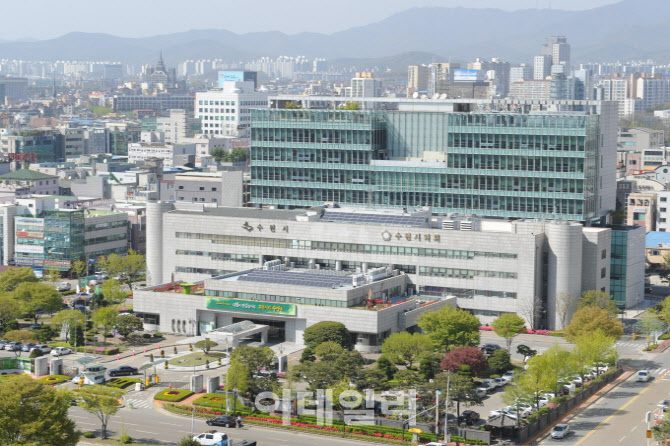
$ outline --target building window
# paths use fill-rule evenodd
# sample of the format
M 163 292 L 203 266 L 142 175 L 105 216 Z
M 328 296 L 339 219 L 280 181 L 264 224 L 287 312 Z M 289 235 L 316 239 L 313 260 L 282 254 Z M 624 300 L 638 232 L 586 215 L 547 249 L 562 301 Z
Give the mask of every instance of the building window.
M 178 186 L 178 189 L 183 190 L 184 187 L 182 186 Z
M 216 198 L 212 198 L 212 202 L 217 202 L 217 199 Z
M 602 268 L 601 271 L 601 278 L 605 278 L 606 276 L 607 270 L 606 268 Z
M 660 222 L 663 223 L 667 222 L 666 221 L 666 218 L 660 218 Z
M 660 201 L 663 202 L 667 202 L 667 197 L 660 197 Z
M 660 254 L 660 250 L 651 250 L 651 255 L 654 256 L 659 256 Z
M 212 191 L 217 191 L 217 188 L 216 187 L 212 187 Z
M 666 212 L 666 209 L 668 208 L 660 208 L 661 213 L 662 212 Z
M 205 188 L 203 187 L 199 187 L 199 190 L 204 191 Z
M 605 249 L 603 249 L 601 253 L 601 259 L 606 259 L 607 255 L 607 250 Z
M 601 290 L 601 292 L 604 292 L 602 293 L 606 292 L 606 287 L 602 287 Z

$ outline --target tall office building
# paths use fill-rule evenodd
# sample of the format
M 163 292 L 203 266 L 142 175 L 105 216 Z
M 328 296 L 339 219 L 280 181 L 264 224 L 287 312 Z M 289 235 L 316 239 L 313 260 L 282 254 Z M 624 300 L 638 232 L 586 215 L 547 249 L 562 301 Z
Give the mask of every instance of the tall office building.
M 289 207 L 305 207 L 334 202 L 355 206 L 385 206 L 400 207 L 431 206 L 436 213 L 465 213 L 506 218 L 539 218 L 590 221 L 602 218 L 615 206 L 616 136 L 616 102 L 563 101 L 540 106 L 530 101 L 507 100 L 479 101 L 417 101 L 380 98 L 361 102 L 362 111 L 336 111 L 332 97 L 279 96 L 270 98 L 273 109 L 252 111 L 251 157 L 251 203 Z M 302 102 L 302 110 L 281 109 L 287 102 Z
M 543 80 L 551 74 L 551 56 L 542 55 L 534 57 L 533 74 L 533 80 Z
M 354 97 L 380 97 L 382 94 L 382 82 L 374 78 L 373 72 L 357 72 L 354 78 L 351 79 L 351 83 L 350 94 L 347 96 Z
M 408 67 L 407 97 L 412 97 L 413 93 L 418 92 L 427 92 L 431 74 L 431 69 L 429 66 L 421 65 L 413 65 Z

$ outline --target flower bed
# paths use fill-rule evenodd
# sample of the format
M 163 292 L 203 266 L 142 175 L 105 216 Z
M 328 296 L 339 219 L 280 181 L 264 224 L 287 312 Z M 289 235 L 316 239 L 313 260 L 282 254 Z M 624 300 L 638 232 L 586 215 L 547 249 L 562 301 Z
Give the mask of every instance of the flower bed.
M 116 378 L 104 384 L 107 386 L 122 389 L 126 388 L 137 383 L 142 382 L 137 378 Z
M 65 382 L 66 382 L 72 379 L 71 377 L 63 375 L 51 375 L 49 376 L 43 377 L 37 380 L 37 381 L 48 384 L 59 384 Z
M 160 392 L 155 395 L 153 399 L 160 401 L 174 402 L 178 402 L 194 394 L 194 392 L 189 390 L 169 389 Z
M 547 336 L 563 336 L 563 332 L 554 332 L 547 330 L 538 330 L 526 329 L 526 333 L 529 334 L 533 334 Z M 478 328 L 482 331 L 493 331 L 493 327 L 489 326 L 482 326 Z
M 291 419 L 291 425 L 287 426 L 283 425 L 283 418 L 271 416 L 264 414 L 256 414 L 252 416 L 244 416 L 244 423 L 275 427 L 290 430 L 336 436 L 394 444 L 402 444 L 403 430 L 399 428 L 369 425 L 365 426 L 348 426 L 344 428 L 338 420 L 333 420 L 333 426 L 320 426 L 313 422 L 305 422 L 308 420 L 317 418 L 302 415 Z M 194 408 L 190 406 L 182 406 L 174 404 L 166 404 L 163 408 L 176 414 L 191 415 Z M 195 415 L 201 417 L 213 417 L 223 415 L 225 411 L 197 408 Z M 424 433 L 420 435 L 421 442 L 427 442 L 434 439 L 434 434 Z M 406 440 L 411 440 L 412 434 L 406 431 L 404 435 Z M 467 440 L 471 444 L 486 444 L 475 442 L 478 440 Z M 237 415 L 238 413 L 230 411 L 229 415 Z

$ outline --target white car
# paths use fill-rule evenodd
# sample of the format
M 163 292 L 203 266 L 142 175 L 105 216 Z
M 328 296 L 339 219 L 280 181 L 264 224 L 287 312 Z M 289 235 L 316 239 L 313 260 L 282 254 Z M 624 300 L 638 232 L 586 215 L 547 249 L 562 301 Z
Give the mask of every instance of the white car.
M 514 373 L 511 371 L 509 371 L 507 372 L 500 377 L 508 383 L 514 380 Z
M 648 370 L 639 370 L 636 376 L 636 382 L 645 382 L 649 381 L 650 378 L 651 380 L 651 376 Z
M 601 374 L 608 372 L 609 368 L 609 366 L 605 365 L 606 366 L 597 367 L 593 367 L 592 371 L 594 375 Z
M 228 439 L 226 434 L 221 432 L 213 431 L 207 431 L 203 433 L 195 436 L 192 438 L 201 445 L 206 446 L 228 446 Z
M 495 382 L 497 387 L 503 387 L 508 384 L 508 381 L 502 378 L 494 378 L 494 382 Z
M 510 417 L 515 419 L 518 418 L 516 413 L 516 409 L 510 406 L 504 408 L 490 411 L 488 417 L 490 419 L 504 414 Z
M 61 356 L 69 354 L 73 353 L 71 352 L 73 351 L 68 348 L 64 347 L 56 347 L 51 350 L 51 354 L 54 356 Z
M 570 430 L 569 426 L 566 424 L 558 424 L 552 429 L 551 433 L 551 437 L 554 439 L 563 439 L 569 434 Z

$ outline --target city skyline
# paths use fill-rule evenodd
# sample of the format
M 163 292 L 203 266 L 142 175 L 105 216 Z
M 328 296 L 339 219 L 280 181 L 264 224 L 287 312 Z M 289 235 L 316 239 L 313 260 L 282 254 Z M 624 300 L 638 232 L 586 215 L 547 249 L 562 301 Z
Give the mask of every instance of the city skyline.
M 213 0 L 195 0 L 188 9 L 179 12 L 179 22 L 173 19 L 174 12 L 179 9 L 179 2 L 172 0 L 165 1 L 162 8 L 156 9 L 153 5 L 122 0 L 109 4 L 99 4 L 94 7 L 80 0 L 70 0 L 68 8 L 55 9 L 46 14 L 35 14 L 34 4 L 12 3 L 3 6 L 5 15 L 17 19 L 6 22 L 0 33 L 0 41 L 53 39 L 71 32 L 91 32 L 113 34 L 122 37 L 142 37 L 180 32 L 196 29 L 226 29 L 236 33 L 276 31 L 292 34 L 303 32 L 331 33 L 380 21 L 394 14 L 407 10 L 407 3 L 399 0 L 371 1 L 362 4 L 349 0 L 340 3 L 340 8 L 330 10 L 327 17 L 315 14 L 310 3 L 305 0 L 294 0 L 288 5 L 262 0 L 257 1 L 255 11 L 262 12 L 250 14 L 247 8 L 238 3 L 223 5 Z M 507 10 L 530 9 L 583 10 L 616 3 L 620 0 L 478 0 L 467 2 L 463 0 L 418 0 L 412 3 L 412 7 L 444 7 L 495 8 Z M 222 14 L 202 14 L 212 10 L 220 10 Z M 46 7 L 50 4 L 42 0 L 37 3 Z M 29 21 L 33 26 L 25 27 L 25 21 Z M 349 14 L 355 6 L 357 14 Z M 80 10 L 80 14 L 72 14 L 72 10 Z M 129 15 L 128 10 L 133 10 L 136 14 Z

